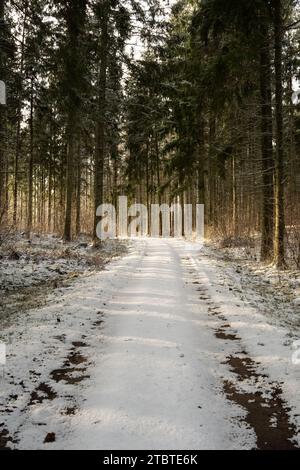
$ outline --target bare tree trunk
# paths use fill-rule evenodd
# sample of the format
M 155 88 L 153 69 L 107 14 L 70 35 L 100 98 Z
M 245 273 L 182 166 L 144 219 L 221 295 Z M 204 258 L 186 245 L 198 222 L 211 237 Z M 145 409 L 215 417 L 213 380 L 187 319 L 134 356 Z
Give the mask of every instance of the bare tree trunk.
M 63 162 L 61 162 L 60 169 L 60 179 L 59 177 L 60 185 L 60 196 L 59 198 L 60 216 L 59 224 L 60 230 L 62 226 L 63 228 L 64 220 L 64 215 L 65 195 L 65 166 Z M 63 154 L 64 160 L 66 160 L 67 149 L 66 147 Z
M 237 189 L 236 168 L 236 157 L 237 156 L 233 155 L 232 160 L 232 232 L 235 239 L 238 235 L 238 223 L 237 213 L 238 215 L 237 208 Z
M 66 199 L 65 218 L 63 240 L 69 242 L 72 238 L 72 214 L 75 176 L 76 154 L 76 140 L 77 136 L 80 131 L 80 124 L 81 112 L 80 108 L 81 102 L 81 86 L 83 86 L 81 82 L 85 72 L 80 68 L 80 64 L 84 59 L 82 55 L 82 35 L 84 30 L 86 17 L 86 10 L 87 2 L 84 0 L 78 0 L 68 3 L 68 11 L 66 15 L 68 28 L 68 42 L 69 54 L 66 58 L 65 64 L 66 68 L 66 75 L 69 80 L 68 87 L 69 91 L 68 102 L 67 141 L 68 142 L 67 155 L 66 192 Z
M 204 139 L 205 141 L 204 130 L 204 122 L 202 117 L 200 117 L 199 122 L 199 132 L 198 155 L 198 202 L 201 204 L 205 204 L 205 144 Z
M 26 5 L 25 15 L 24 15 L 22 36 L 21 47 L 20 72 L 21 81 L 18 99 L 17 113 L 16 136 L 15 158 L 14 165 L 14 176 L 13 199 L 13 222 L 15 226 L 17 222 L 18 191 L 18 178 L 19 166 L 20 148 L 21 144 L 20 139 L 21 125 L 22 113 L 21 115 L 22 105 L 22 90 L 23 86 L 22 82 L 22 78 L 24 66 L 24 61 L 25 39 L 26 28 L 27 18 L 27 7 Z
M 34 151 L 33 136 L 34 138 L 33 131 L 33 111 L 34 107 L 33 100 L 33 78 L 31 78 L 31 82 L 30 105 L 30 149 L 28 167 L 28 190 L 27 213 L 27 226 L 26 230 L 27 232 L 27 236 L 30 237 L 32 229 L 32 219 L 33 197 L 33 171 Z
M 53 171 L 54 163 L 54 140 L 52 120 L 52 114 L 51 112 L 50 133 L 50 157 L 48 171 L 48 180 L 49 178 L 48 185 L 48 220 L 47 224 L 48 228 L 48 232 L 54 229 L 55 231 L 56 223 L 55 197 L 56 191 L 56 184 L 55 171 Z M 53 220 L 52 217 L 52 206 L 54 210 L 53 213 Z M 52 200 L 52 189 L 54 194 Z
M 216 176 L 216 172 L 214 156 L 214 147 L 216 132 L 216 119 L 210 110 L 209 125 L 209 198 L 207 210 L 209 215 L 209 223 L 212 229 L 215 225 L 215 198 Z
M 48 179 L 48 214 L 47 229 L 49 233 L 50 233 L 54 224 L 52 220 L 52 197 L 53 181 L 52 166 L 52 162 L 51 160 L 49 164 Z M 55 185 L 54 188 L 55 190 Z
M 74 138 L 73 127 L 71 123 L 68 130 L 68 138 L 67 161 L 66 189 L 66 201 L 65 216 L 64 233 L 63 237 L 64 241 L 71 241 L 72 237 L 72 208 L 74 185 Z M 72 123 L 72 116 L 69 117 L 69 122 Z
M 5 176 L 6 168 L 5 145 L 5 105 L 0 104 L 0 222 L 2 221 L 5 213 L 6 205 L 6 190 L 5 186 L 6 180 Z M 3 46 L 5 39 L 5 31 L 4 18 L 5 4 L 4 0 L 0 0 L 0 80 L 5 81 L 5 51 Z
M 96 210 L 103 202 L 104 180 L 105 146 L 106 122 L 106 94 L 107 72 L 107 65 L 108 43 L 109 39 L 108 34 L 108 27 L 109 5 L 106 1 L 101 5 L 102 9 L 102 15 L 100 21 L 101 34 L 99 56 L 100 54 L 98 81 L 98 119 L 96 126 L 95 170 L 94 177 L 94 216 L 93 239 L 95 244 L 97 241 L 96 229 L 98 220 L 96 214 Z
M 273 255 L 273 235 L 274 231 L 273 227 L 274 219 L 274 169 L 272 133 L 272 116 L 271 93 L 271 66 L 269 44 L 268 29 L 262 22 L 261 30 L 262 44 L 260 54 L 260 78 L 261 100 L 261 118 L 262 146 L 262 161 L 263 183 L 262 223 L 261 259 L 266 262 L 271 262 Z
M 154 143 L 155 161 L 156 179 L 157 189 L 157 193 L 158 203 L 160 207 L 162 203 L 161 190 L 161 184 L 160 165 L 159 146 L 157 132 L 155 128 L 154 133 Z M 162 236 L 163 226 L 162 216 L 162 212 L 160 210 L 159 215 L 159 235 Z
M 284 198 L 284 160 L 283 137 L 283 87 L 282 82 L 283 78 L 282 65 L 282 53 L 283 31 L 282 6 L 281 0 L 273 0 L 274 12 L 275 49 L 275 60 L 276 114 L 276 155 L 275 178 L 275 226 L 274 249 L 274 263 L 279 268 L 283 268 L 285 265 L 285 221 Z
M 81 144 L 79 141 L 78 145 L 77 156 L 77 185 L 76 204 L 76 236 L 79 236 L 81 231 Z

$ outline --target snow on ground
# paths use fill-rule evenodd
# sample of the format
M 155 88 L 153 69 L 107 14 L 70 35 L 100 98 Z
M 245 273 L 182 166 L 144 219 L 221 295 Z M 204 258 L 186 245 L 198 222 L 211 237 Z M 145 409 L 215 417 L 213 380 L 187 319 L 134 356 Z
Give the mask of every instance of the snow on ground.
M 206 247 L 206 252 L 210 259 L 215 259 L 219 274 L 219 280 L 221 283 L 228 282 L 228 286 L 239 298 L 247 300 L 252 306 L 260 311 L 270 323 L 289 328 L 291 336 L 299 337 L 300 331 L 300 271 L 295 269 L 289 269 L 278 271 L 274 266 L 262 264 L 257 261 L 258 257 L 257 248 L 251 250 L 243 247 L 219 249 L 215 246 L 211 245 Z M 225 280 L 220 278 L 226 273 Z
M 144 239 L 135 242 L 128 255 L 111 263 L 104 271 L 75 280 L 70 286 L 55 291 L 55 296 L 47 305 L 17 316 L 15 324 L 5 329 L 1 336 L 8 344 L 7 364 L 0 385 L 0 445 L 22 449 L 160 449 L 218 449 L 293 448 L 299 444 L 300 414 L 300 398 L 296 392 L 299 388 L 300 366 L 293 366 L 289 330 L 272 322 L 241 293 L 233 290 L 233 278 L 228 274 L 233 268 L 224 265 L 211 249 L 196 250 L 195 246 L 179 240 Z
M 273 405 L 277 405 L 278 394 L 287 403 L 286 410 L 293 425 L 293 432 L 297 442 L 300 443 L 300 401 L 298 393 L 300 378 L 300 365 L 293 362 L 293 357 L 299 359 L 300 353 L 295 356 L 294 345 L 299 349 L 299 327 L 291 331 L 291 324 L 290 313 L 297 317 L 298 310 L 291 301 L 284 316 L 284 306 L 278 301 L 282 299 L 285 306 L 287 301 L 283 293 L 272 301 L 268 299 L 268 308 L 262 303 L 258 303 L 264 292 L 259 282 L 251 282 L 251 272 L 244 272 L 231 264 L 227 266 L 220 262 L 219 256 L 214 259 L 212 249 L 203 249 L 200 256 L 193 260 L 199 273 L 202 278 L 202 282 L 208 286 L 208 291 L 213 298 L 231 331 L 234 335 L 238 335 L 251 360 L 250 368 L 255 367 L 260 370 L 259 379 L 268 379 L 262 388 L 264 393 L 270 393 L 275 402 Z M 293 325 L 299 325 L 299 318 L 295 318 Z M 238 382 L 238 387 L 244 387 L 245 383 Z M 273 268 L 261 268 L 262 272 Z M 262 292 L 257 292 L 258 283 Z M 278 427 L 283 426 L 282 422 L 277 423 Z M 262 277 L 262 285 L 264 281 Z
M 88 239 L 83 237 L 80 241 L 64 244 L 57 236 L 34 234 L 31 240 L 26 239 L 20 234 L 14 234 L 0 246 L 0 315 L 1 321 L 10 320 L 14 313 L 45 303 L 47 296 L 53 289 L 66 284 L 80 275 L 88 275 L 102 269 L 111 258 L 125 252 L 126 244 L 108 240 L 99 250 L 91 247 Z

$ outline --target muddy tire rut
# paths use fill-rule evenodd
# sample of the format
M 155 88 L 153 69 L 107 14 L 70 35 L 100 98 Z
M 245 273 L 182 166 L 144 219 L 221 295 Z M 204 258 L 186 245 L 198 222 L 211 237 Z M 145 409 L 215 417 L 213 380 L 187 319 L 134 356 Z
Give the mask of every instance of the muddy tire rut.
M 242 419 L 256 433 L 256 450 L 295 450 L 300 448 L 294 439 L 298 432 L 289 415 L 290 409 L 283 399 L 282 383 L 271 381 L 267 374 L 260 371 L 261 364 L 251 358 L 243 346 L 241 339 L 229 323 L 221 309 L 213 300 L 207 288 L 201 282 L 193 280 L 192 284 L 197 285 L 197 291 L 200 301 L 205 304 L 209 315 L 220 321 L 220 325 L 213 331 L 215 336 L 219 341 L 233 342 L 241 350 L 227 356 L 222 364 L 226 364 L 236 380 L 223 380 L 222 387 L 226 398 L 246 411 L 246 417 Z M 193 274 L 193 279 L 197 270 L 189 271 L 189 275 Z M 189 264 L 190 269 L 192 265 L 185 260 L 185 264 Z

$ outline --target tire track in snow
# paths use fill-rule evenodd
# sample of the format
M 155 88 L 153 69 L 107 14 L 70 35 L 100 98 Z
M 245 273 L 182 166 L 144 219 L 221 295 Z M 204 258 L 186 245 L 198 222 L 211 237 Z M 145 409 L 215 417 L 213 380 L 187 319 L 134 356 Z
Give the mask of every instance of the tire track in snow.
M 236 330 L 232 328 L 226 317 L 226 313 L 218 303 L 214 301 L 205 284 L 201 282 L 201 286 L 197 289 L 200 293 L 200 298 L 203 302 L 208 304 L 208 311 L 210 315 L 217 317 L 220 321 L 220 325 L 215 331 L 216 338 L 227 342 L 237 341 L 241 351 L 228 355 L 223 363 L 229 366 L 230 370 L 236 377 L 236 381 L 224 380 L 223 386 L 227 399 L 244 408 L 248 412 L 245 420 L 253 429 L 257 438 L 257 450 L 291 450 L 300 448 L 294 439 L 297 434 L 297 428 L 291 421 L 288 413 L 290 408 L 282 397 L 282 383 L 271 381 L 267 374 L 260 371 L 261 364 L 250 357 L 246 350 Z M 198 260 L 191 255 L 189 259 L 196 272 L 203 275 L 202 268 Z

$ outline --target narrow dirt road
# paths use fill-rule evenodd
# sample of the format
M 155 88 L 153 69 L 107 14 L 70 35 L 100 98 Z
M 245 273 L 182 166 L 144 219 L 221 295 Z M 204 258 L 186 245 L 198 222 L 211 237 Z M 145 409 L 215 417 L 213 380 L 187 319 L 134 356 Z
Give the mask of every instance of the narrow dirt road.
M 177 244 L 156 240 L 146 241 L 144 255 L 138 264 L 123 271 L 124 283 L 104 310 L 106 320 L 103 332 L 106 346 L 102 358 L 97 362 L 94 385 L 87 390 L 87 403 L 74 420 L 75 435 L 70 435 L 69 446 L 133 449 L 154 448 L 182 448 L 186 449 L 232 447 L 256 444 L 254 436 L 245 426 L 231 423 L 231 418 L 240 413 L 221 393 L 221 385 L 217 377 L 221 372 L 222 343 L 217 340 L 214 334 L 215 319 L 208 316 L 206 305 L 199 300 L 195 275 L 182 265 Z
M 93 320 L 91 330 L 82 325 L 84 344 L 76 341 L 65 365 L 86 363 L 83 378 L 70 380 L 65 368 L 52 370 L 48 377 L 45 400 L 38 400 L 39 395 L 31 395 L 31 403 L 23 410 L 22 421 L 16 433 L 17 448 L 104 449 L 290 449 L 298 447 L 299 427 L 297 420 L 297 403 L 290 403 L 288 380 L 286 388 L 276 357 L 284 351 L 285 356 L 278 361 L 288 361 L 288 352 L 279 348 L 275 354 L 268 344 L 269 338 L 282 337 L 283 332 L 264 324 L 263 318 L 256 316 L 245 305 L 237 303 L 233 295 L 220 280 L 220 275 L 203 251 L 195 251 L 195 246 L 178 240 L 149 239 L 136 242 L 137 249 L 129 256 L 107 269 L 104 279 L 97 275 L 82 283 L 73 299 L 78 318 L 86 314 L 87 306 L 93 307 L 99 321 Z M 55 387 L 65 381 L 68 385 L 64 396 L 77 395 L 78 408 L 69 408 L 63 414 L 59 402 L 63 394 Z M 44 425 L 48 438 L 41 442 L 34 428 Z M 68 324 L 61 326 L 60 334 L 68 335 Z M 81 307 L 78 303 L 78 291 L 82 299 Z

